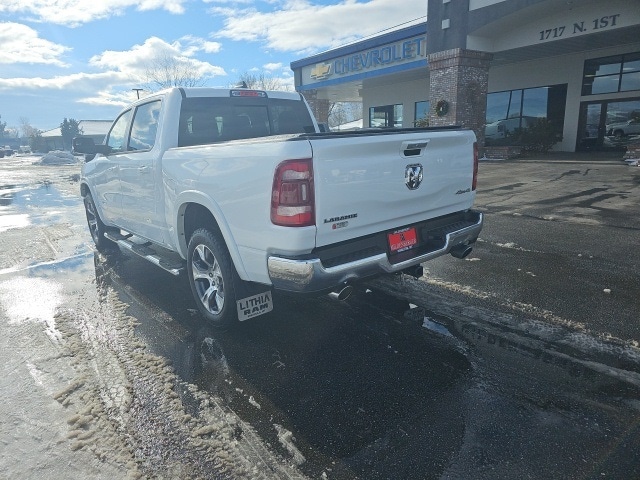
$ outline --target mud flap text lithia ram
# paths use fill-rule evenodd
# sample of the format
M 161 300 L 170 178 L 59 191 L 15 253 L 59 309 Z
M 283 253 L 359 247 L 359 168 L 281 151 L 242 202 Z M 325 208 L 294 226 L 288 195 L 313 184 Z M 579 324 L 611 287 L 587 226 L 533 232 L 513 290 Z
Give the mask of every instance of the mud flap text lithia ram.
M 263 292 L 237 300 L 237 312 L 239 321 L 244 321 L 267 313 L 273 310 L 273 298 L 271 290 L 268 290 Z

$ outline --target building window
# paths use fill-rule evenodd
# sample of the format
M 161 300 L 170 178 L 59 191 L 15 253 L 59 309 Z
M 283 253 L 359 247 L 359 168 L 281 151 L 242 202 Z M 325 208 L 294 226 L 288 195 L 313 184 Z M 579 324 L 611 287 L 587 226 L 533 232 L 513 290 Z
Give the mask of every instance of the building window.
M 635 53 L 619 55 L 589 60 L 585 61 L 584 68 L 582 96 L 590 95 L 622 92 L 636 90 L 640 90 L 640 52 Z
M 579 120 L 577 149 L 610 149 L 623 150 L 626 145 L 640 142 L 640 98 L 622 100 L 586 102 L 581 103 Z
M 424 127 L 429 126 L 429 109 L 430 105 L 429 101 L 421 101 L 415 103 L 415 119 L 414 126 L 419 127 Z
M 640 100 L 636 100 L 609 102 L 606 109 L 605 129 L 607 138 L 607 143 L 616 146 L 623 146 L 630 143 L 637 143 L 640 139 Z
M 390 105 L 375 107 L 370 107 L 369 112 L 369 127 L 402 127 L 403 117 L 403 104 L 397 104 L 395 105 Z
M 492 93 L 487 95 L 486 123 L 485 128 L 485 145 L 522 145 L 526 140 L 526 133 L 535 125 L 543 121 L 547 121 L 560 140 L 562 136 L 567 92 L 567 84 Z

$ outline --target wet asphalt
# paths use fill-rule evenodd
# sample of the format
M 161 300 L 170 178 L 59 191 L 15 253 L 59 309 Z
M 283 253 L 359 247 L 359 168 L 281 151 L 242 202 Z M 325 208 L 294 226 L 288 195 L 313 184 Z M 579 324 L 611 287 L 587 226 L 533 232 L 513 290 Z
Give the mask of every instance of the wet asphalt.
M 447 330 L 448 319 L 381 291 L 368 290 L 341 304 L 325 298 L 303 301 L 286 297 L 278 299 L 277 308 L 268 315 L 241 325 L 233 331 L 222 333 L 203 327 L 193 309 L 187 282 L 162 274 L 135 257 L 97 258 L 97 276 L 106 268 L 106 280 L 130 306 L 129 313 L 142 322 L 137 331 L 154 352 L 169 358 L 182 380 L 220 397 L 286 459 L 288 453 L 279 445 L 274 424 L 291 431 L 297 447 L 306 460 L 299 468 L 311 478 L 361 479 L 468 478 L 635 478 L 640 475 L 640 463 L 635 452 L 640 445 L 638 388 L 573 362 L 559 362 L 516 340 L 490 339 L 479 330 Z
M 571 154 L 557 160 L 520 160 L 480 163 L 481 180 L 476 205 L 485 212 L 486 222 L 480 241 L 471 257 L 475 261 L 460 263 L 439 259 L 429 264 L 429 272 L 433 276 L 468 286 L 491 295 L 495 303 L 529 305 L 596 335 L 619 338 L 626 341 L 640 342 L 640 257 L 637 253 L 640 234 L 640 168 L 628 166 L 620 160 L 620 153 L 599 154 Z
M 486 215 L 486 227 L 469 259 L 442 258 L 426 264 L 427 274 L 420 280 L 398 277 L 368 283 L 346 302 L 276 296 L 274 311 L 223 333 L 204 326 L 196 312 L 186 277 L 174 277 L 143 261 L 123 253 L 79 255 L 65 265 L 64 276 L 114 289 L 138 323 L 137 334 L 154 352 L 168 359 L 181 381 L 220 398 L 285 459 L 292 455 L 279 440 L 277 425 L 289 431 L 304 460 L 298 468 L 311 478 L 346 479 L 497 479 L 528 478 L 543 479 L 640 478 L 640 389 L 638 361 L 639 259 L 630 252 L 638 239 L 640 175 L 613 157 L 571 158 L 482 163 L 477 205 Z M 36 222 L 61 221 L 81 202 L 57 194 L 55 183 L 0 186 L 0 199 L 18 213 L 27 211 Z M 188 409 L 192 399 L 185 392 L 181 398 Z

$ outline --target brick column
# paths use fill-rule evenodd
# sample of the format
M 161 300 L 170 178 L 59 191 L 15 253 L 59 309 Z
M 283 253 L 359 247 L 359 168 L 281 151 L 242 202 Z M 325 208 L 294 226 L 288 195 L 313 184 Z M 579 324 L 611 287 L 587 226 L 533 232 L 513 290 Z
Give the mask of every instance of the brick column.
M 313 89 L 314 90 L 307 90 L 300 92 L 304 97 L 309 105 L 309 106 L 315 117 L 317 122 L 322 123 L 328 124 L 329 109 L 330 105 L 330 101 L 323 99 L 317 99 L 317 90 Z
M 439 52 L 428 55 L 428 61 L 430 77 L 430 104 L 429 121 L 431 126 L 448 125 L 457 125 L 474 130 L 481 148 L 484 144 L 484 130 L 486 115 L 486 97 L 488 89 L 488 72 L 492 55 L 488 53 L 458 48 Z M 436 114 L 439 101 L 441 106 L 445 101 L 448 108 L 446 113 L 442 115 Z

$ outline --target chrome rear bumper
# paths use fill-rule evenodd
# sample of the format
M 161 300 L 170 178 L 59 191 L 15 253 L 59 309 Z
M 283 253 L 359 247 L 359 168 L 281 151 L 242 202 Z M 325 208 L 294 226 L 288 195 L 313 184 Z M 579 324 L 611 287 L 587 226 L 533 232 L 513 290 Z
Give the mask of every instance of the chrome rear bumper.
M 385 273 L 396 273 L 434 258 L 448 254 L 454 247 L 471 244 L 477 240 L 483 225 L 483 213 L 478 213 L 478 219 L 475 224 L 449 232 L 445 236 L 446 240 L 442 248 L 396 263 L 390 263 L 387 253 L 382 253 L 354 261 L 330 267 L 325 267 L 319 258 L 301 259 L 295 259 L 276 256 L 268 256 L 268 272 L 275 289 L 292 292 L 307 293 L 318 292 L 331 289 L 342 284 Z

